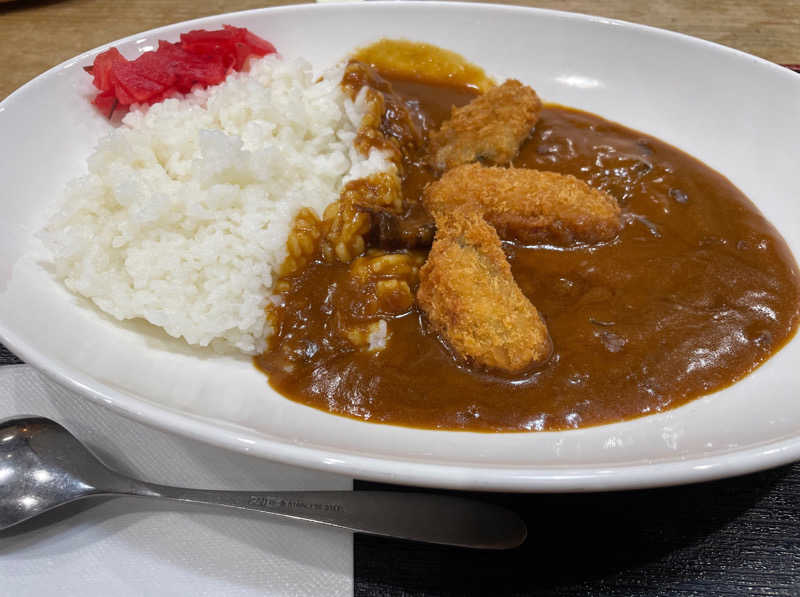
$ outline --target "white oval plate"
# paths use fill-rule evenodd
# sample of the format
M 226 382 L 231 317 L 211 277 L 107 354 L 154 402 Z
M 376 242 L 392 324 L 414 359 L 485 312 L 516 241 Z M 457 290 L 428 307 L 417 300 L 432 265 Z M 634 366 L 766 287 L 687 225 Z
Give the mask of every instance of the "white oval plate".
M 287 400 L 271 390 L 263 376 L 245 359 L 223 358 L 194 351 L 141 324 L 119 324 L 64 290 L 49 273 L 35 234 L 44 222 L 48 207 L 58 202 L 66 181 L 86 171 L 85 159 L 109 124 L 90 107 L 91 83 L 82 69 L 104 46 L 61 64 L 21 88 L 0 104 L 0 214 L 0 336 L 15 352 L 59 382 L 132 417 L 195 438 L 280 461 L 375 480 L 440 487 L 526 491 L 585 491 L 665 485 L 718 478 L 773 466 L 800 458 L 800 342 L 797 338 L 755 372 L 732 387 L 671 411 L 627 422 L 565 432 L 498 434 L 428 431 L 367 423 L 331 415 Z M 166 27 L 114 42 L 128 57 L 152 47 L 158 38 L 171 39 L 192 28 L 215 28 L 224 23 L 247 27 L 274 43 L 286 57 L 303 56 L 321 69 L 341 58 L 356 46 L 387 35 L 431 42 L 462 53 L 500 79 L 512 76 L 532 85 L 545 100 L 585 109 L 673 143 L 729 177 L 775 223 L 795 254 L 800 256 L 800 203 L 797 199 L 798 140 L 800 136 L 800 76 L 744 53 L 681 35 L 606 19 L 556 12 L 493 5 L 405 2 L 281 7 L 208 18 Z

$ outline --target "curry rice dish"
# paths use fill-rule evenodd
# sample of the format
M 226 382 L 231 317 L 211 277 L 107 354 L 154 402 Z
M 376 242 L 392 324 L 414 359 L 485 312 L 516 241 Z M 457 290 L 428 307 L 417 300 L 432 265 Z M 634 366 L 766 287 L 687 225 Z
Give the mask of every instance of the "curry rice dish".
M 581 111 L 541 103 L 534 90 L 513 79 L 493 87 L 474 65 L 453 70 L 453 55 L 430 46 L 385 40 L 355 54 L 341 83 L 351 96 L 367 93 L 374 112 L 363 120 L 355 145 L 363 151 L 377 147 L 391 155 L 397 169 L 349 183 L 319 219 L 311 210 L 300 211 L 287 246 L 290 262 L 274 287 L 280 299 L 267 311 L 275 332 L 257 363 L 279 393 L 310 406 L 364 420 L 426 428 L 483 431 L 557 430 L 613 422 L 669 409 L 735 382 L 759 365 L 791 338 L 798 324 L 800 285 L 796 264 L 785 242 L 745 196 L 721 175 L 667 143 Z M 414 54 L 431 58 L 424 64 L 447 64 L 440 73 L 409 68 Z
M 271 44 L 242 29 L 226 28 L 215 32 L 193 31 L 129 62 L 113 48 L 97 56 L 91 71 L 101 93 L 92 102 L 105 105 L 111 94 L 130 111 L 88 159 L 89 174 L 73 181 L 43 235 L 53 253 L 56 277 L 117 319 L 142 318 L 191 344 L 251 354 L 276 391 L 303 404 L 362 420 L 434 429 L 485 431 L 557 430 L 614 422 L 668 409 L 733 383 L 758 366 L 793 336 L 799 319 L 800 281 L 795 261 L 777 232 L 730 182 L 695 159 L 658 140 L 587 113 L 542 102 L 533 88 L 513 78 L 498 84 L 457 54 L 426 44 L 382 39 L 316 78 L 307 62 L 282 58 Z M 216 76 L 186 93 L 160 92 L 149 107 L 130 94 L 153 90 L 135 72 L 159 79 L 159 52 L 185 55 L 198 41 L 202 47 L 188 59 L 190 75 L 202 58 Z M 201 51 L 210 36 L 215 40 L 250 39 L 258 56 L 236 58 L 234 72 L 224 70 L 219 54 Z

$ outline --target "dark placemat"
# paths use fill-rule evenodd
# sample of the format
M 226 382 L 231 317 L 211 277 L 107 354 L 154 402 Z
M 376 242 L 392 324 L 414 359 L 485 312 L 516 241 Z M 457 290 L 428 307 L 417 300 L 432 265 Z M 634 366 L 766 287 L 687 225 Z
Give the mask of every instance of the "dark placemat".
M 23 362 L 17 356 L 7 349 L 4 345 L 0 344 L 0 365 L 19 364 Z
M 506 552 L 488 552 L 424 545 L 359 535 L 355 541 L 355 596 L 512 595 L 562 596 L 595 595 L 635 597 L 643 596 L 741 595 L 800 596 L 800 463 L 756 474 L 714 482 L 662 489 L 592 494 L 470 494 L 512 508 L 524 517 L 530 536 L 522 547 Z M 356 481 L 356 490 L 393 487 Z

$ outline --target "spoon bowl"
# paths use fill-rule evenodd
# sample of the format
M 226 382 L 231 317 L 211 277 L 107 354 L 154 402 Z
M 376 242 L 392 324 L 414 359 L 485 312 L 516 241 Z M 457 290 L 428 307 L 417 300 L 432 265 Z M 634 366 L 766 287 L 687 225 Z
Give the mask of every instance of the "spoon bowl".
M 109 471 L 96 460 L 86 448 L 62 427 L 53 421 L 40 418 L 22 418 L 8 421 L 0 427 L 0 529 L 4 529 L 56 507 L 97 493 L 96 486 L 103 485 L 104 477 Z

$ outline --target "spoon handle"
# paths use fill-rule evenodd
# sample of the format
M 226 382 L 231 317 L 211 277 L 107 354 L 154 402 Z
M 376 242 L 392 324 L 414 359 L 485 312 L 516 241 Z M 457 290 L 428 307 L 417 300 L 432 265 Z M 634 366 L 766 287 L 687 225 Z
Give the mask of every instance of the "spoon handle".
M 246 492 L 186 489 L 143 483 L 145 491 L 135 492 L 139 495 L 165 498 L 185 502 L 201 503 L 266 513 L 271 515 L 349 529 L 357 532 L 453 546 L 488 549 L 506 549 L 516 547 L 524 541 L 527 531 L 524 522 L 513 512 L 502 507 L 467 498 L 446 495 L 406 492 L 370 491 Z

